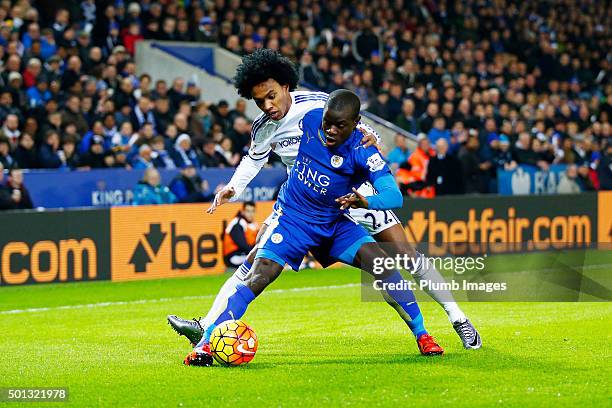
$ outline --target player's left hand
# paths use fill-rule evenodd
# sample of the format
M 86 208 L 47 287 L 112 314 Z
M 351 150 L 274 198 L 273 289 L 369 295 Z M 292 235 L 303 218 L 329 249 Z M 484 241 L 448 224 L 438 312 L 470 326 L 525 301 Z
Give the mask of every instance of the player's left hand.
M 369 205 L 367 198 L 359 193 L 357 189 L 353 187 L 352 189 L 353 193 L 346 194 L 340 197 L 335 200 L 337 202 L 341 205 L 340 209 L 344 210 L 348 208 L 363 208 L 368 209 Z
M 380 151 L 381 151 L 381 147 L 378 143 L 378 139 L 374 133 L 372 133 L 370 128 L 368 127 L 357 125 L 358 128 L 363 134 L 364 135 L 361 141 L 361 142 L 366 148 L 370 146 L 374 146 Z

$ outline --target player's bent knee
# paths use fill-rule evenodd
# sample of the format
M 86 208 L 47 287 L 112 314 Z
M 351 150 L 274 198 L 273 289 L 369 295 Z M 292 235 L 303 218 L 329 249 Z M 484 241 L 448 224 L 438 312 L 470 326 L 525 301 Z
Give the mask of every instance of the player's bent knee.
M 279 276 L 283 268 L 284 267 L 273 261 L 266 258 L 258 258 L 247 276 L 245 280 L 245 285 L 251 289 L 253 293 L 257 296 L 271 283 Z
M 358 252 L 355 260 L 356 262 L 355 266 L 372 275 L 383 279 L 395 272 L 394 268 L 387 270 L 386 268 L 381 271 L 379 265 L 384 264 L 384 260 L 390 256 L 376 243 L 370 242 L 362 245 Z

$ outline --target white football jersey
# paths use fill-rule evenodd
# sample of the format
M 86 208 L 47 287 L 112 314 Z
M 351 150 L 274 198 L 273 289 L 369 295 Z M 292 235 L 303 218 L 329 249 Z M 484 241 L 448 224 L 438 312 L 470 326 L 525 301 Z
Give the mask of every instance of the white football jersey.
M 279 121 L 273 121 L 264 113 L 260 114 L 253 123 L 251 135 L 252 141 L 248 154 L 252 160 L 265 160 L 269 155 L 273 150 L 290 170 L 297 156 L 302 133 L 301 121 L 306 113 L 314 109 L 323 108 L 328 98 L 328 94 L 322 92 L 296 91 L 291 93 L 292 103 L 288 112 L 284 118 Z

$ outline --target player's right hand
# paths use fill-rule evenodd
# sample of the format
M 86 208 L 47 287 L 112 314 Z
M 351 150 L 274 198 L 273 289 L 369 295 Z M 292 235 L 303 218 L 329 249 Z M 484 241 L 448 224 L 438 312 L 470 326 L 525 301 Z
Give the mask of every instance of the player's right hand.
M 206 212 L 210 214 L 214 213 L 218 206 L 220 206 L 228 202 L 235 195 L 235 191 L 233 187 L 225 186 L 216 194 L 214 199 L 211 205 Z

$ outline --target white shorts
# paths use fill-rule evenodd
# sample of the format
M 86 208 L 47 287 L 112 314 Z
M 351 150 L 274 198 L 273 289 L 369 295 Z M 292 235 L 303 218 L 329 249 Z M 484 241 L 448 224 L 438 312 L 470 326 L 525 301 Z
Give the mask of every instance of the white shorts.
M 363 226 L 367 230 L 370 235 L 375 235 L 397 224 L 402 224 L 392 210 L 375 210 L 358 208 L 356 209 L 349 209 L 349 213 L 350 217 Z M 370 183 L 364 183 L 358 189 L 359 193 L 365 196 L 375 195 L 377 192 Z M 278 219 L 279 215 L 277 211 L 273 211 L 270 215 L 263 223 L 269 226 L 273 222 Z
M 375 235 L 397 224 L 401 224 L 397 216 L 390 210 L 374 210 L 358 208 L 356 209 L 349 209 L 349 213 L 350 217 L 363 226 L 367 230 L 370 235 Z
M 402 224 L 392 210 L 379 210 L 363 209 L 359 208 L 355 209 L 350 208 L 349 211 L 349 215 L 366 229 L 371 235 L 375 235 L 397 224 Z M 369 182 L 365 182 L 358 188 L 358 192 L 364 196 L 370 196 L 378 193 L 374 187 Z

